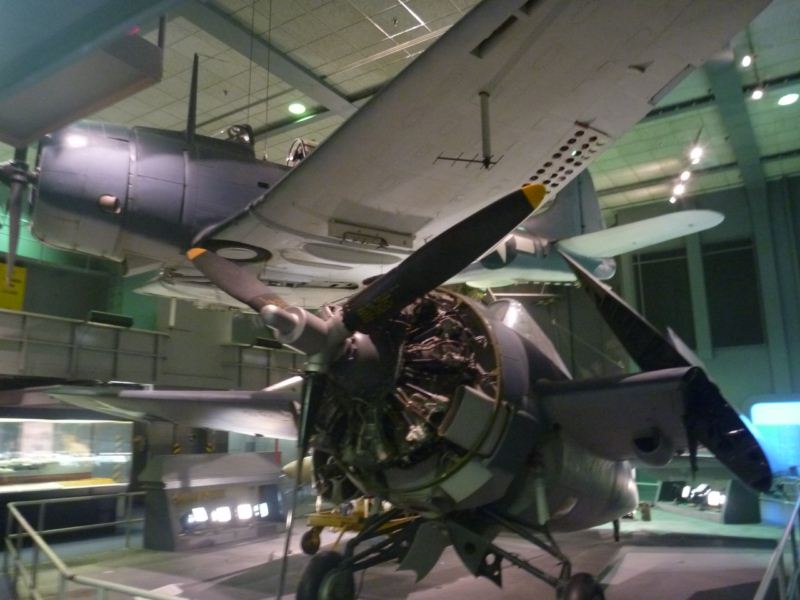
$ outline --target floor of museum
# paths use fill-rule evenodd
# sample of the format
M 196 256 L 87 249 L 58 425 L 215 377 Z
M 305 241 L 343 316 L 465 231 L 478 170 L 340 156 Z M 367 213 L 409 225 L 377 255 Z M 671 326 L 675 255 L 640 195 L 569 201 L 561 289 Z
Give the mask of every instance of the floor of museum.
M 573 559 L 573 572 L 587 571 L 598 576 L 610 600 L 653 598 L 699 600 L 721 598 L 732 600 L 752 597 L 782 530 L 768 525 L 725 525 L 656 508 L 651 521 L 623 520 L 621 542 L 614 543 L 610 526 L 556 536 L 564 552 Z M 108 537 L 53 545 L 57 553 L 77 573 L 186 599 L 201 600 L 256 600 L 276 597 L 283 537 L 278 535 L 258 541 L 185 552 L 160 552 L 140 549 L 122 550 L 122 537 Z M 490 600 L 496 598 L 552 598 L 552 592 L 546 585 L 504 562 L 502 591 L 485 579 L 476 579 L 467 572 L 451 548 L 447 550 L 436 567 L 425 579 L 415 585 L 413 573 L 396 571 L 395 564 L 383 565 L 355 575 L 362 599 L 412 599 L 457 598 L 461 600 Z M 500 539 L 501 545 L 523 558 L 539 560 L 538 566 L 556 567 L 537 549 L 515 537 L 509 536 Z M 299 551 L 299 536 L 304 528 L 298 526 L 290 561 L 287 589 L 293 590 L 309 558 Z M 57 597 L 56 573 L 46 568 L 40 571 L 40 588 L 45 598 Z M 95 590 L 70 584 L 67 598 L 95 598 Z M 323 544 L 333 544 L 336 537 L 333 533 L 323 533 Z M 106 598 L 123 598 L 111 593 Z

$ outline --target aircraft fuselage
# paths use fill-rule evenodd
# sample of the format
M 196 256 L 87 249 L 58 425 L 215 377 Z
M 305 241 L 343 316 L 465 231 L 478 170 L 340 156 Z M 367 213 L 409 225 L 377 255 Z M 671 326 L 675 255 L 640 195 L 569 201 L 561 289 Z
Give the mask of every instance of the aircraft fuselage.
M 287 171 L 288 167 L 255 158 L 252 148 L 243 144 L 197 135 L 190 144 L 183 133 L 142 127 L 127 127 L 100 123 L 82 122 L 49 135 L 42 140 L 37 163 L 39 174 L 32 212 L 32 231 L 41 241 L 56 247 L 120 261 L 130 256 L 139 256 L 155 263 L 174 264 L 182 260 L 181 252 L 190 246 L 194 237 L 205 228 L 225 220 L 268 191 Z

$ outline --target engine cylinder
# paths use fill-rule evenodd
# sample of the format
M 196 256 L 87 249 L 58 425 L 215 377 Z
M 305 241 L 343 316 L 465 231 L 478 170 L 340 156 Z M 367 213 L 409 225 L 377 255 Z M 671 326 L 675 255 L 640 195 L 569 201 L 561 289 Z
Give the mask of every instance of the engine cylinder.
M 485 309 L 454 293 L 436 290 L 409 306 L 382 331 L 371 336 L 353 335 L 342 358 L 331 366 L 327 397 L 318 416 L 312 445 L 345 466 L 348 477 L 365 492 L 376 493 L 398 505 L 431 514 L 490 503 L 502 497 L 536 439 L 536 420 L 522 409 L 530 378 L 527 355 L 518 335 L 491 317 Z M 371 371 L 369 379 L 357 374 L 364 369 Z

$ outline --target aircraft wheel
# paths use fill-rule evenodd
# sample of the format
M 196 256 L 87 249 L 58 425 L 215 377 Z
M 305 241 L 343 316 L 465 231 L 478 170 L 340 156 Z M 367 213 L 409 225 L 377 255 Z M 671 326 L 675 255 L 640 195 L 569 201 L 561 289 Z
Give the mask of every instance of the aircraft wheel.
M 321 541 L 320 538 L 321 528 L 313 527 L 302 535 L 301 540 L 301 548 L 304 553 L 308 555 L 315 555 L 319 550 Z
M 355 596 L 355 587 L 352 572 L 348 569 L 338 569 L 343 560 L 343 556 L 336 551 L 323 551 L 313 556 L 304 571 L 299 583 L 295 600 L 353 600 Z
M 560 598 L 562 600 L 604 600 L 604 594 L 602 588 L 597 582 L 593 576 L 587 573 L 577 573 L 570 578 Z
M 339 568 L 329 572 L 323 579 L 320 588 L 318 596 L 320 600 L 353 600 L 356 598 L 354 576 L 351 570 Z

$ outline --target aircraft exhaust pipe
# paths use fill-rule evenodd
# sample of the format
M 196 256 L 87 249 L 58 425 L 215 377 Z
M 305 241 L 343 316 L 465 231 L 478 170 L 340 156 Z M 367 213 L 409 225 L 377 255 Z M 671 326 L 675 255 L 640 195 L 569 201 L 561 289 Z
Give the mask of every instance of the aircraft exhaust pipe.
M 661 467 L 667 465 L 675 455 L 676 451 L 676 447 L 674 441 L 662 431 L 656 428 L 647 435 L 634 438 L 633 443 L 636 453 L 637 459 L 647 465 L 655 467 Z

